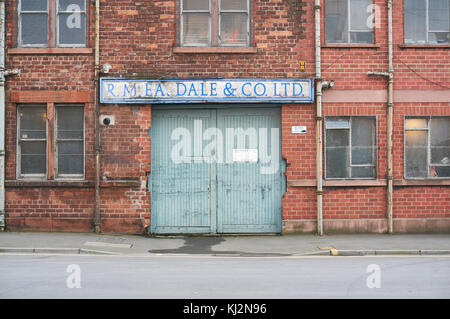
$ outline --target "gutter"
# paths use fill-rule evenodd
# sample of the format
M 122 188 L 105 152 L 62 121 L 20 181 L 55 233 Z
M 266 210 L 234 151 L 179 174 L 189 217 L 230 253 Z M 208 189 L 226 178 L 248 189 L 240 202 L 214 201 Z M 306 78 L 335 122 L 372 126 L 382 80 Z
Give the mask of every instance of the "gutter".
M 317 233 L 319 236 L 323 236 L 323 137 L 323 128 L 322 99 L 322 93 L 323 89 L 331 88 L 335 85 L 333 81 L 323 81 L 321 73 L 321 0 L 315 0 L 314 11 L 315 9 L 315 61 L 316 101 L 316 186 L 317 184 L 316 193 L 316 197 L 317 205 L 316 209 L 317 213 Z
M 6 226 L 5 219 L 5 155 L 6 157 L 5 148 L 5 131 L 6 121 L 5 88 L 6 76 L 15 75 L 19 74 L 19 70 L 5 70 L 5 21 L 6 17 L 5 10 L 5 0 L 0 0 L 0 136 L 1 134 L 0 143 L 0 231 L 4 231 Z
M 387 210 L 388 230 L 389 234 L 393 234 L 393 181 L 394 177 L 393 170 L 393 120 L 394 102 L 393 98 L 394 82 L 393 52 L 393 36 L 392 32 L 393 28 L 392 26 L 393 14 L 392 15 L 393 5 L 392 0 L 388 0 L 387 4 L 388 8 L 388 72 L 368 72 L 368 76 L 385 76 L 388 80 L 388 91 L 387 114 L 387 151 L 388 155 L 387 178 Z
M 100 104 L 99 97 L 99 88 L 100 66 L 100 0 L 95 0 L 95 74 L 94 78 L 95 92 L 95 108 L 94 127 L 95 143 L 94 147 L 95 155 L 95 196 L 94 219 L 94 229 L 96 233 L 101 233 L 101 196 L 100 185 L 101 163 L 101 136 L 99 121 L 100 114 L 99 105 Z

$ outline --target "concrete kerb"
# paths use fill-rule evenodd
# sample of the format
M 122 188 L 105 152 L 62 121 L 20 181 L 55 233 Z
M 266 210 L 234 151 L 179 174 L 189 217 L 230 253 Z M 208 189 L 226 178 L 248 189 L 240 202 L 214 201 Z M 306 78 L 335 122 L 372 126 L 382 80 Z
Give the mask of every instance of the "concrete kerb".
M 28 248 L 6 247 L 0 247 L 0 254 L 14 253 L 21 254 L 69 254 L 98 255 L 119 255 L 116 253 L 110 252 L 97 250 L 78 248 Z
M 411 255 L 425 255 L 429 256 L 438 255 L 450 255 L 450 250 L 344 250 L 330 249 L 316 252 L 312 252 L 303 254 L 297 254 L 303 256 L 388 256 Z

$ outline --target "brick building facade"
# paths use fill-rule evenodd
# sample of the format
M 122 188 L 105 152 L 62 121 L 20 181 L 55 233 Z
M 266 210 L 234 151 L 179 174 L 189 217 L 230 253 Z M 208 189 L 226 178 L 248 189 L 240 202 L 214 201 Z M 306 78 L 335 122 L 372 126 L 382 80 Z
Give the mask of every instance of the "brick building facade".
M 72 0 L 44 1 L 6 0 L 6 32 L 5 41 L 6 69 L 19 69 L 20 74 L 6 78 L 6 116 L 5 217 L 7 230 L 93 231 L 98 200 L 101 232 L 142 233 L 147 226 L 152 233 L 208 232 L 213 233 L 315 232 L 317 228 L 316 147 L 316 101 L 271 101 L 255 90 L 259 102 L 244 99 L 238 103 L 206 101 L 193 104 L 189 101 L 165 103 L 160 101 L 136 102 L 131 87 L 122 87 L 124 102 L 96 101 L 96 84 L 103 95 L 117 92 L 99 83 L 99 78 L 132 81 L 182 81 L 215 79 L 235 81 L 250 78 L 247 88 L 259 81 L 315 80 L 315 4 L 313 0 L 261 0 L 237 1 L 223 0 L 99 1 L 99 71 L 95 69 L 96 37 L 96 1 Z M 387 232 L 388 152 L 387 116 L 388 82 L 385 77 L 369 76 L 368 72 L 385 72 L 388 68 L 388 1 L 321 0 L 322 78 L 334 82 L 334 87 L 323 91 L 323 226 L 325 232 Z M 393 154 L 393 232 L 449 232 L 450 226 L 450 50 L 449 0 L 438 1 L 442 7 L 435 7 L 424 0 L 394 0 L 392 13 L 394 82 Z M 170 152 L 164 130 L 172 117 L 170 110 L 183 114 L 184 124 L 198 110 L 200 119 L 214 113 L 214 121 L 227 121 L 234 114 L 250 124 L 252 114 L 271 120 L 268 109 L 279 113 L 281 177 L 270 184 L 254 174 L 246 178 L 254 184 L 227 178 L 249 170 L 246 165 L 257 165 L 250 160 L 230 165 L 232 171 L 223 173 L 221 164 L 205 166 L 210 182 L 205 189 L 198 185 L 180 189 L 186 171 L 192 180 L 202 181 L 194 166 L 180 170 L 166 166 L 153 150 Z M 232 191 L 238 187 L 248 199 L 258 193 L 255 204 L 276 227 L 270 228 L 258 219 L 258 211 L 248 213 L 250 205 Z M 96 120 L 99 125 L 101 148 L 100 157 L 99 196 L 96 196 Z M 421 23 L 422 15 L 427 15 L 425 31 L 410 28 Z M 163 179 L 153 171 L 160 168 L 171 178 Z M 161 188 L 183 195 L 170 197 Z M 42 34 L 41 20 L 45 22 L 47 34 Z M 305 130 L 300 133 L 293 131 L 298 125 Z M 96 102 L 102 119 L 96 117 Z M 207 192 L 204 202 L 198 193 Z M 280 183 L 282 193 L 274 192 Z M 158 168 L 150 159 L 159 160 Z M 237 118 L 233 125 L 242 126 Z

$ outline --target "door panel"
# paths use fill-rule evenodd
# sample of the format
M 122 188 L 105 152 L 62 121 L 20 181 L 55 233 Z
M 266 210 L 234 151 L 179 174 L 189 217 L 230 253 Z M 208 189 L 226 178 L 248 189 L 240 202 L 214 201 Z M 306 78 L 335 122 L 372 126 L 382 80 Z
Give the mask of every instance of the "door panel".
M 227 160 L 217 165 L 218 197 L 218 233 L 254 233 L 281 232 L 281 199 L 284 192 L 283 171 L 281 162 L 280 109 L 223 109 L 218 111 L 218 127 L 225 135 L 224 149 L 229 155 Z M 254 158 L 248 162 L 233 161 L 232 149 L 257 149 L 257 163 Z M 230 129 L 234 130 L 235 134 L 231 134 Z M 272 161 L 273 168 L 269 169 Z M 270 155 L 275 152 L 272 157 L 266 154 Z
M 151 160 L 152 232 L 157 233 L 211 233 L 211 213 L 210 192 L 211 176 L 210 165 L 203 160 L 201 153 L 196 152 L 194 141 L 196 131 L 194 125 L 201 121 L 203 128 L 215 126 L 215 117 L 214 110 L 193 110 L 189 111 L 169 110 L 159 111 L 155 110 L 152 114 L 151 140 L 152 144 Z M 185 151 L 174 152 L 174 148 L 184 139 L 187 143 Z M 187 150 L 190 144 L 191 150 Z

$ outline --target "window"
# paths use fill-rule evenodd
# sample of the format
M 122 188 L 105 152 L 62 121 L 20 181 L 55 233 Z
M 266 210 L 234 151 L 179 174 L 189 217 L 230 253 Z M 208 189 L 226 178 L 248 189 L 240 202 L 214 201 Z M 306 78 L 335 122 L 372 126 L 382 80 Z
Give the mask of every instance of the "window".
M 54 175 L 57 179 L 67 178 L 84 178 L 84 107 L 80 105 L 45 105 L 30 105 L 26 104 L 18 107 L 18 173 L 18 178 L 27 179 L 52 179 Z
M 372 14 L 372 0 L 325 0 L 325 35 L 327 43 L 373 43 L 374 41 L 373 27 L 371 25 L 370 17 Z
M 405 177 L 414 178 L 446 178 L 450 177 L 450 117 L 425 117 L 417 118 L 407 117 L 405 120 Z
M 43 178 L 46 176 L 47 166 L 47 116 L 46 105 L 28 105 L 18 107 L 18 159 L 18 170 L 20 177 L 27 178 Z
M 405 0 L 404 5 L 404 20 L 405 43 L 408 44 L 450 44 L 450 0 Z
M 179 23 L 180 27 L 179 38 L 179 43 L 183 46 L 249 46 L 250 40 L 250 11 L 249 0 L 179 0 L 181 17 Z
M 361 179 L 368 178 L 376 178 L 376 117 L 357 116 L 359 117 L 326 117 L 325 122 L 326 134 L 325 143 L 326 151 L 325 155 L 326 169 L 326 178 L 330 179 L 345 178 Z
M 86 47 L 86 0 L 20 0 L 18 3 L 18 45 L 21 47 Z
M 56 176 L 61 178 L 68 177 L 82 177 L 84 173 L 84 112 L 83 107 L 79 106 L 56 106 L 56 145 L 55 162 Z

